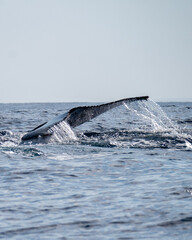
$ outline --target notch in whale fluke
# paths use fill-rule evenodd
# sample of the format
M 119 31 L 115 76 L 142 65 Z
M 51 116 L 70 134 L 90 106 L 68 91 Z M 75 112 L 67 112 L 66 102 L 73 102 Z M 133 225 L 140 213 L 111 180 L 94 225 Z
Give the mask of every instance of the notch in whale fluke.
M 73 128 L 78 126 L 96 117 L 109 110 L 119 106 L 123 104 L 123 103 L 127 103 L 135 101 L 148 100 L 149 96 L 140 96 L 142 97 L 126 98 L 116 101 L 107 103 L 99 105 L 91 106 L 86 106 L 76 107 L 61 115 L 56 116 L 56 117 L 51 120 L 40 125 L 35 128 L 27 133 L 22 137 L 22 141 L 34 139 L 38 138 L 40 136 L 44 137 L 45 136 L 52 134 L 48 130 L 52 127 L 58 124 L 63 121 L 67 122 Z

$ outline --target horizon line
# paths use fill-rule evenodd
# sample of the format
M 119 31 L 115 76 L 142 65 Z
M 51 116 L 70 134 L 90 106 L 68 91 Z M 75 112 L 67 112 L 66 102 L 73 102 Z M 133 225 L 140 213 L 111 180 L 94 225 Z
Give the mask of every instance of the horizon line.
M 22 102 L 18 101 L 14 102 L 0 102 L 0 104 L 33 104 L 38 103 L 36 104 L 51 103 L 98 103 L 109 102 L 110 100 L 106 101 L 30 101 Z M 192 98 L 185 98 L 187 99 L 183 98 L 182 99 L 176 98 L 170 98 L 160 99 L 156 98 L 158 99 L 152 99 L 153 101 L 161 103 L 166 102 L 192 102 Z M 150 100 L 150 97 L 149 98 Z

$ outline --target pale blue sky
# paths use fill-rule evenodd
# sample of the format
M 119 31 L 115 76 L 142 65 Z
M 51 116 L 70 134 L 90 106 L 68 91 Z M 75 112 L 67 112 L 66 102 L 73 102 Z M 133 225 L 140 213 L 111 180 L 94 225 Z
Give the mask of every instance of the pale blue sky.
M 187 100 L 192 100 L 192 0 L 187 0 L 0 0 L 0 83 L 1 89 L 0 102 L 38 102 L 93 101 L 97 102 L 106 101 L 111 101 L 126 97 L 131 97 L 143 95 L 148 95 L 154 100 L 162 101 Z

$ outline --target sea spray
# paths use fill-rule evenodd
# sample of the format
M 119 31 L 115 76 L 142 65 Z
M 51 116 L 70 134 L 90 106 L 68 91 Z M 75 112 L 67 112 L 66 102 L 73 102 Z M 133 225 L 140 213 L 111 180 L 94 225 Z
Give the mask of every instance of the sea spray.
M 68 124 L 64 121 L 63 121 L 58 124 L 54 126 L 50 129 L 50 132 L 54 134 L 52 135 L 51 140 L 52 144 L 53 142 L 62 143 L 64 142 L 65 143 L 72 141 L 76 141 L 78 139 L 76 135 L 69 125 L 70 124 Z
M 177 130 L 177 126 L 173 124 L 173 123 L 162 109 L 160 106 L 150 99 L 147 101 L 142 101 L 132 104 L 127 105 L 129 104 L 124 103 L 124 105 L 132 114 L 136 115 L 139 119 L 140 120 L 145 122 L 146 124 L 145 126 L 149 126 L 147 125 L 147 124 L 151 123 L 150 125 L 151 130 L 156 132 L 159 131 L 175 131 Z
M 160 132 L 162 135 L 162 137 L 173 138 L 177 139 L 177 146 L 178 144 L 181 140 L 182 146 L 184 142 L 185 144 L 188 149 L 192 149 L 192 143 L 191 145 L 192 140 L 190 136 L 185 133 L 183 133 L 182 129 L 177 126 L 179 125 L 174 124 L 171 120 L 158 104 L 151 99 L 147 100 L 149 101 L 142 101 L 128 105 L 128 104 L 124 103 L 124 105 L 130 112 L 138 117 L 143 123 L 143 129 L 146 129 L 148 126 L 148 131 L 152 131 L 152 132 L 156 133 Z

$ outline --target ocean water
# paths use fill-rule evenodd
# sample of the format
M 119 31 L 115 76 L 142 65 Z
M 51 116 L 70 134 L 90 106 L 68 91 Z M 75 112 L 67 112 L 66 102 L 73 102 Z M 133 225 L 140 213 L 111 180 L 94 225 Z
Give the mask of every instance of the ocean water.
M 74 129 L 63 123 L 53 128 L 54 134 L 47 142 L 33 142 L 21 143 L 21 138 L 23 134 L 42 123 L 74 107 L 82 105 L 91 105 L 91 103 L 58 103 L 0 104 L 0 239 L 26 239 L 30 240 L 39 239 L 97 239 L 108 240 L 117 239 L 121 240 L 130 239 L 159 239 L 190 240 L 192 235 L 192 103 L 156 103 L 151 100 L 126 104 L 112 110 Z

